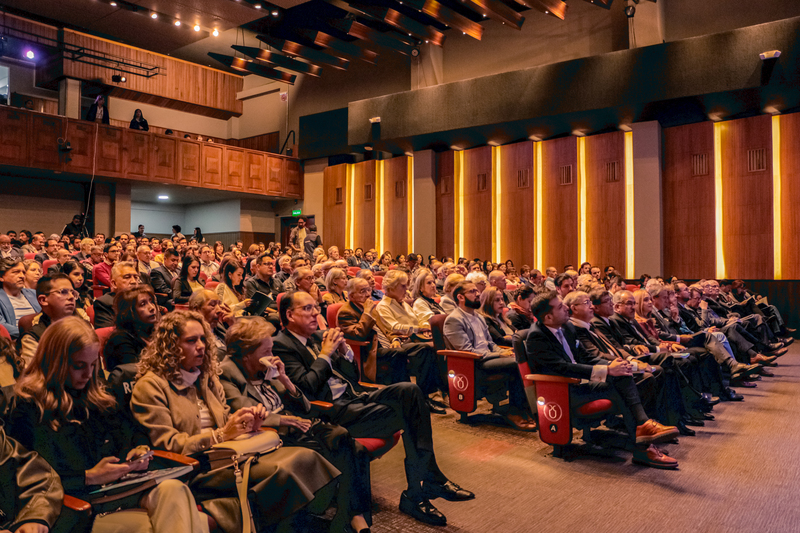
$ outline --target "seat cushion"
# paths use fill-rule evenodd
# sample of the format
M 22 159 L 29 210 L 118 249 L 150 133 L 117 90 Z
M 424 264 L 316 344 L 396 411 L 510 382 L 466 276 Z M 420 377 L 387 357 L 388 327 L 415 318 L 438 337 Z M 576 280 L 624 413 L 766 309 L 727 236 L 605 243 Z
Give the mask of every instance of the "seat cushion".
M 590 416 L 603 413 L 612 409 L 613 403 L 607 399 L 598 399 L 584 404 L 577 408 L 576 413 L 581 416 Z
M 373 458 L 378 458 L 393 448 L 399 441 L 403 431 L 398 431 L 390 438 L 371 438 L 367 437 L 363 438 L 356 438 L 355 440 L 365 447 Z

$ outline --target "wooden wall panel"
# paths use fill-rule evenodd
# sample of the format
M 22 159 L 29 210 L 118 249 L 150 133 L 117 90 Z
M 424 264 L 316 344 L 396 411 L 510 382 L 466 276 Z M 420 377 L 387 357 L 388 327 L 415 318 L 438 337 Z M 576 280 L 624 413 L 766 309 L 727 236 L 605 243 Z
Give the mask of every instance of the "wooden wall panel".
M 526 141 L 514 144 L 502 146 L 500 166 L 501 216 L 499 223 L 501 224 L 500 239 L 501 261 L 511 259 L 518 271 L 523 264 L 533 267 L 535 247 L 535 194 L 533 141 Z
M 0 109 L 0 122 L 4 125 L 0 130 L 0 164 L 19 166 L 23 166 L 27 165 L 28 159 L 28 151 L 30 135 L 30 114 L 7 106 L 2 106 Z
M 93 165 L 95 141 L 95 132 L 98 126 L 88 122 L 68 121 L 66 132 L 66 137 L 70 143 L 71 151 L 62 159 L 65 162 L 64 169 L 68 172 L 91 174 Z M 52 149 L 57 147 L 57 145 L 48 147 Z
M 620 131 L 586 137 L 585 144 L 586 188 L 586 223 L 587 261 L 604 269 L 607 265 L 613 265 L 622 272 L 626 263 L 626 221 L 625 198 L 625 165 L 624 132 Z
M 479 258 L 483 260 L 490 260 L 492 251 L 492 167 L 491 147 L 487 146 L 464 151 L 463 201 L 464 217 L 464 228 L 462 256 L 470 259 Z M 483 188 L 479 191 L 479 181 Z
M 409 235 L 408 214 L 408 197 L 409 193 L 408 174 L 409 157 L 401 156 L 384 161 L 384 229 L 384 251 L 391 251 L 394 256 L 411 252 L 408 248 Z
M 152 138 L 153 149 L 154 153 L 152 159 L 152 177 L 154 181 L 160 181 L 169 183 L 173 183 L 177 181 L 178 171 L 178 139 L 168 136 L 154 135 Z
M 773 264 L 772 154 L 771 116 L 763 115 L 744 119 L 722 122 L 721 135 L 723 211 L 723 244 L 727 278 L 770 279 L 774 276 Z M 755 156 L 752 150 L 759 151 L 759 156 L 763 158 L 763 164 L 758 171 L 748 167 L 748 159 Z
M 284 175 L 285 185 L 283 195 L 287 197 L 302 199 L 304 194 L 303 168 L 300 162 L 293 159 L 284 159 Z
M 372 160 L 358 163 L 353 166 L 353 249 L 360 247 L 366 250 L 376 247 L 375 237 L 376 233 L 375 225 L 376 221 L 376 161 Z
M 346 224 L 346 206 L 345 202 L 347 191 L 346 183 L 347 165 L 342 164 L 324 168 L 323 176 L 323 206 L 324 220 L 321 237 L 326 249 L 333 245 L 337 245 L 340 249 L 344 249 Z M 337 189 L 341 189 L 339 201 L 337 202 Z
M 65 119 L 61 117 L 35 113 L 31 113 L 31 130 L 29 162 L 27 166 L 52 170 L 61 170 L 62 164 L 62 158 L 57 149 L 58 145 L 57 140 L 65 135 Z
M 122 176 L 123 170 L 122 166 L 123 158 L 123 130 L 117 128 L 106 126 L 99 126 L 96 133 L 97 137 L 96 148 L 96 172 L 101 175 L 114 178 Z
M 254 152 L 247 152 L 246 157 L 247 164 L 246 169 L 245 190 L 249 192 L 260 193 L 264 194 L 266 190 L 267 158 L 266 154 Z
M 271 156 L 267 158 L 267 168 L 266 193 L 278 196 L 283 194 L 284 186 L 282 177 L 283 175 L 282 169 L 283 163 L 283 159 Z
M 278 153 L 280 146 L 280 132 L 276 131 L 242 139 L 229 139 L 223 142 L 227 144 L 249 149 L 263 151 L 273 153 Z
M 202 143 L 184 139 L 179 142 L 178 150 L 179 154 L 178 169 L 178 182 L 182 184 L 200 186 L 201 164 L 200 156 Z
M 124 130 L 123 139 L 123 167 L 125 171 L 124 178 L 149 181 L 150 177 L 151 138 L 154 137 L 146 133 L 130 129 Z
M 701 279 L 715 276 L 716 246 L 714 170 L 714 149 L 713 122 L 702 122 L 663 130 L 663 151 L 662 198 L 664 275 L 688 279 Z M 693 158 L 696 162 L 704 158 L 707 165 L 697 164 L 702 174 L 693 176 Z
M 781 222 L 782 244 L 781 248 L 782 262 L 782 279 L 800 279 L 800 208 L 800 151 L 797 147 L 800 136 L 800 112 L 781 116 L 780 121 L 781 131 L 780 140 L 781 174 Z
M 566 137 L 542 142 L 542 264 L 544 268 L 555 266 L 560 273 L 566 264 L 578 265 L 578 208 L 577 141 L 576 137 Z M 559 185 L 562 171 L 565 167 L 571 167 L 572 184 L 568 185 Z
M 454 179 L 454 151 L 447 151 L 436 154 L 436 255 L 440 258 L 454 256 L 454 193 L 453 189 Z
M 225 148 L 220 145 L 204 143 L 202 147 L 202 167 L 201 182 L 203 186 L 215 188 L 222 188 L 223 179 L 225 154 Z
M 224 185 L 227 190 L 244 190 L 245 163 L 245 152 L 239 148 L 227 147 L 225 151 Z

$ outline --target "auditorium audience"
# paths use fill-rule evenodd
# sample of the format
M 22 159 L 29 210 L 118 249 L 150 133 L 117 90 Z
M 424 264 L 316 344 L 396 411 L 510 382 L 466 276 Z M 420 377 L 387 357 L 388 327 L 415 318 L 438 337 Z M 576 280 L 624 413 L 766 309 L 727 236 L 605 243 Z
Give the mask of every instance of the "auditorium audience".
M 348 296 L 345 288 L 347 284 L 347 276 L 345 271 L 338 268 L 332 268 L 328 273 L 326 279 L 326 285 L 327 291 L 323 296 L 323 305 L 328 306 L 337 303 L 348 301 Z
M 117 293 L 114 299 L 115 323 L 115 328 L 107 339 L 103 352 L 103 356 L 105 363 L 105 371 L 112 372 L 118 365 L 136 363 L 139 359 L 155 326 L 160 319 L 160 312 L 153 289 L 148 285 L 141 285 Z
M 250 299 L 245 298 L 244 293 L 243 279 L 244 271 L 240 263 L 234 260 L 225 263 L 222 272 L 221 279 L 215 290 L 221 301 L 225 305 L 229 307 L 235 316 L 242 316 L 246 307 L 251 303 Z
M 256 292 L 260 292 L 266 295 L 270 298 L 269 308 L 276 312 L 277 308 L 277 295 L 284 291 L 283 285 L 279 280 L 274 278 L 274 268 L 275 262 L 268 252 L 264 252 L 257 257 L 254 261 L 256 266 L 255 275 L 249 278 L 245 283 L 245 296 L 250 299 Z
M 122 262 L 114 265 L 111 272 L 111 290 L 99 298 L 95 300 L 93 306 L 95 315 L 94 322 L 94 327 L 98 329 L 106 327 L 111 327 L 115 325 L 114 299 L 117 292 L 126 290 L 138 286 L 141 282 L 139 275 L 133 263 L 127 262 Z
M 531 311 L 531 307 L 533 299 L 536 294 L 533 288 L 524 284 L 516 290 L 513 295 L 513 300 L 508 307 L 509 309 L 506 317 L 512 328 L 518 331 L 530 328 L 534 321 L 533 315 Z
M 95 285 L 111 288 L 111 270 L 115 263 L 119 260 L 120 250 L 120 245 L 112 242 L 104 246 L 103 253 L 103 262 L 94 266 L 92 270 L 92 282 Z
M 0 280 L 2 280 L 2 290 L 0 290 L 0 323 L 8 332 L 13 339 L 17 339 L 20 334 L 18 326 L 21 317 L 41 312 L 41 307 L 37 300 L 36 291 L 29 288 L 24 287 L 25 275 L 23 263 L 19 260 L 7 258 L 0 260 Z
M 172 299 L 175 304 L 186 304 L 193 293 L 204 288 L 204 281 L 199 277 L 200 269 L 200 262 L 196 259 L 187 255 L 183 261 L 180 273 L 173 281 L 172 288 Z
M 446 277 L 443 287 L 443 295 L 440 301 L 440 305 L 445 313 L 448 314 L 454 311 L 457 305 L 453 297 L 452 292 L 457 285 L 463 281 L 465 281 L 465 277 L 461 274 L 455 272 Z
M 375 275 L 370 269 L 366 268 L 362 268 L 357 274 L 357 278 L 358 277 L 367 281 L 370 287 L 370 296 L 372 300 L 376 301 L 380 301 L 384 296 L 384 292 L 378 289 L 376 284 Z
M 33 259 L 27 259 L 23 261 L 24 273 L 24 288 L 30 289 L 35 291 L 37 283 L 43 274 L 41 263 Z
M 98 95 L 87 112 L 86 117 L 86 121 L 101 123 L 106 125 L 110 124 L 109 114 L 107 109 L 105 106 L 105 97 L 102 95 Z
M 413 301 L 413 309 L 421 327 L 430 327 L 430 318 L 435 315 L 444 314 L 444 311 L 437 301 L 437 294 L 436 290 L 435 279 L 430 270 L 422 268 L 418 270 L 416 278 L 414 280 L 411 294 Z
M 512 345 L 512 337 L 514 329 L 509 319 L 504 315 L 503 310 L 505 307 L 501 291 L 495 287 L 490 287 L 480 294 L 480 302 L 481 306 L 478 312 L 485 322 L 492 342 L 498 346 L 510 348 Z

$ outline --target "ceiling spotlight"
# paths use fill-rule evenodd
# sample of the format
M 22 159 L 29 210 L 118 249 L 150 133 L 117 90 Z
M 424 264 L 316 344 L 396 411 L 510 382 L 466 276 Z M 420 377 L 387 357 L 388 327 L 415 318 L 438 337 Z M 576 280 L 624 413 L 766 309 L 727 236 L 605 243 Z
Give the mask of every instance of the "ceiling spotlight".
M 35 58 L 35 54 L 34 51 L 29 49 L 24 52 L 24 56 L 28 59 L 32 60 Z
M 168 200 L 169 198 L 169 196 L 167 195 L 158 195 L 158 199 L 161 200 Z
M 122 76 L 121 77 L 121 82 L 124 83 L 128 80 L 127 79 L 124 75 Z
M 633 18 L 636 10 L 634 6 L 626 6 L 624 10 L 625 15 L 629 18 Z
M 181 22 L 180 20 L 175 20 L 174 24 L 176 27 L 180 27 L 182 23 Z
M 196 25 L 193 27 L 194 31 L 199 32 L 201 28 L 200 27 L 199 25 Z
M 277 17 L 279 16 L 279 12 L 277 10 L 273 10 L 271 13 L 271 14 L 273 17 Z
M 215 28 L 212 33 L 213 36 L 215 37 L 219 36 L 219 32 L 218 29 Z
M 263 6 L 259 3 L 260 4 L 256 4 L 253 6 L 257 9 L 261 9 L 262 7 Z
M 150 15 L 152 19 L 156 19 L 158 18 L 158 14 L 154 12 L 152 13 L 150 14 L 152 15 Z
M 111 1 L 110 4 L 110 6 L 115 7 L 117 6 L 117 2 L 113 1 Z

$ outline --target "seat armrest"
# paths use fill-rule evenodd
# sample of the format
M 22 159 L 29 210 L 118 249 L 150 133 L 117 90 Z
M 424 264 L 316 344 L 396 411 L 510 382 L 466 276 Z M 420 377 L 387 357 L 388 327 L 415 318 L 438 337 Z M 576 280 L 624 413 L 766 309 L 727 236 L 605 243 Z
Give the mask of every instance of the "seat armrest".
M 69 495 L 65 494 L 63 498 L 63 506 L 74 511 L 81 512 L 87 512 L 91 510 L 91 505 L 85 501 Z
M 572 384 L 579 384 L 581 380 L 576 378 L 572 378 L 559 376 L 550 375 L 534 374 L 529 374 L 525 376 L 525 379 L 530 380 L 536 382 L 550 382 Z
M 195 467 L 199 466 L 199 461 L 190 457 L 176 453 L 163 450 L 153 450 L 153 455 L 157 457 L 184 465 Z
M 482 355 L 472 352 L 452 350 L 438 350 L 437 353 L 446 357 L 460 358 L 465 359 L 478 360 L 482 359 Z
M 364 341 L 360 341 L 352 339 L 346 338 L 345 340 L 351 347 L 354 346 L 364 347 L 369 345 L 369 343 Z
M 323 411 L 329 411 L 333 409 L 333 404 L 329 402 L 319 401 L 314 400 L 309 402 L 312 407 L 318 410 Z
M 377 390 L 381 389 L 385 387 L 385 385 L 377 384 L 376 383 L 362 382 L 360 380 L 359 385 L 360 385 L 364 388 Z

